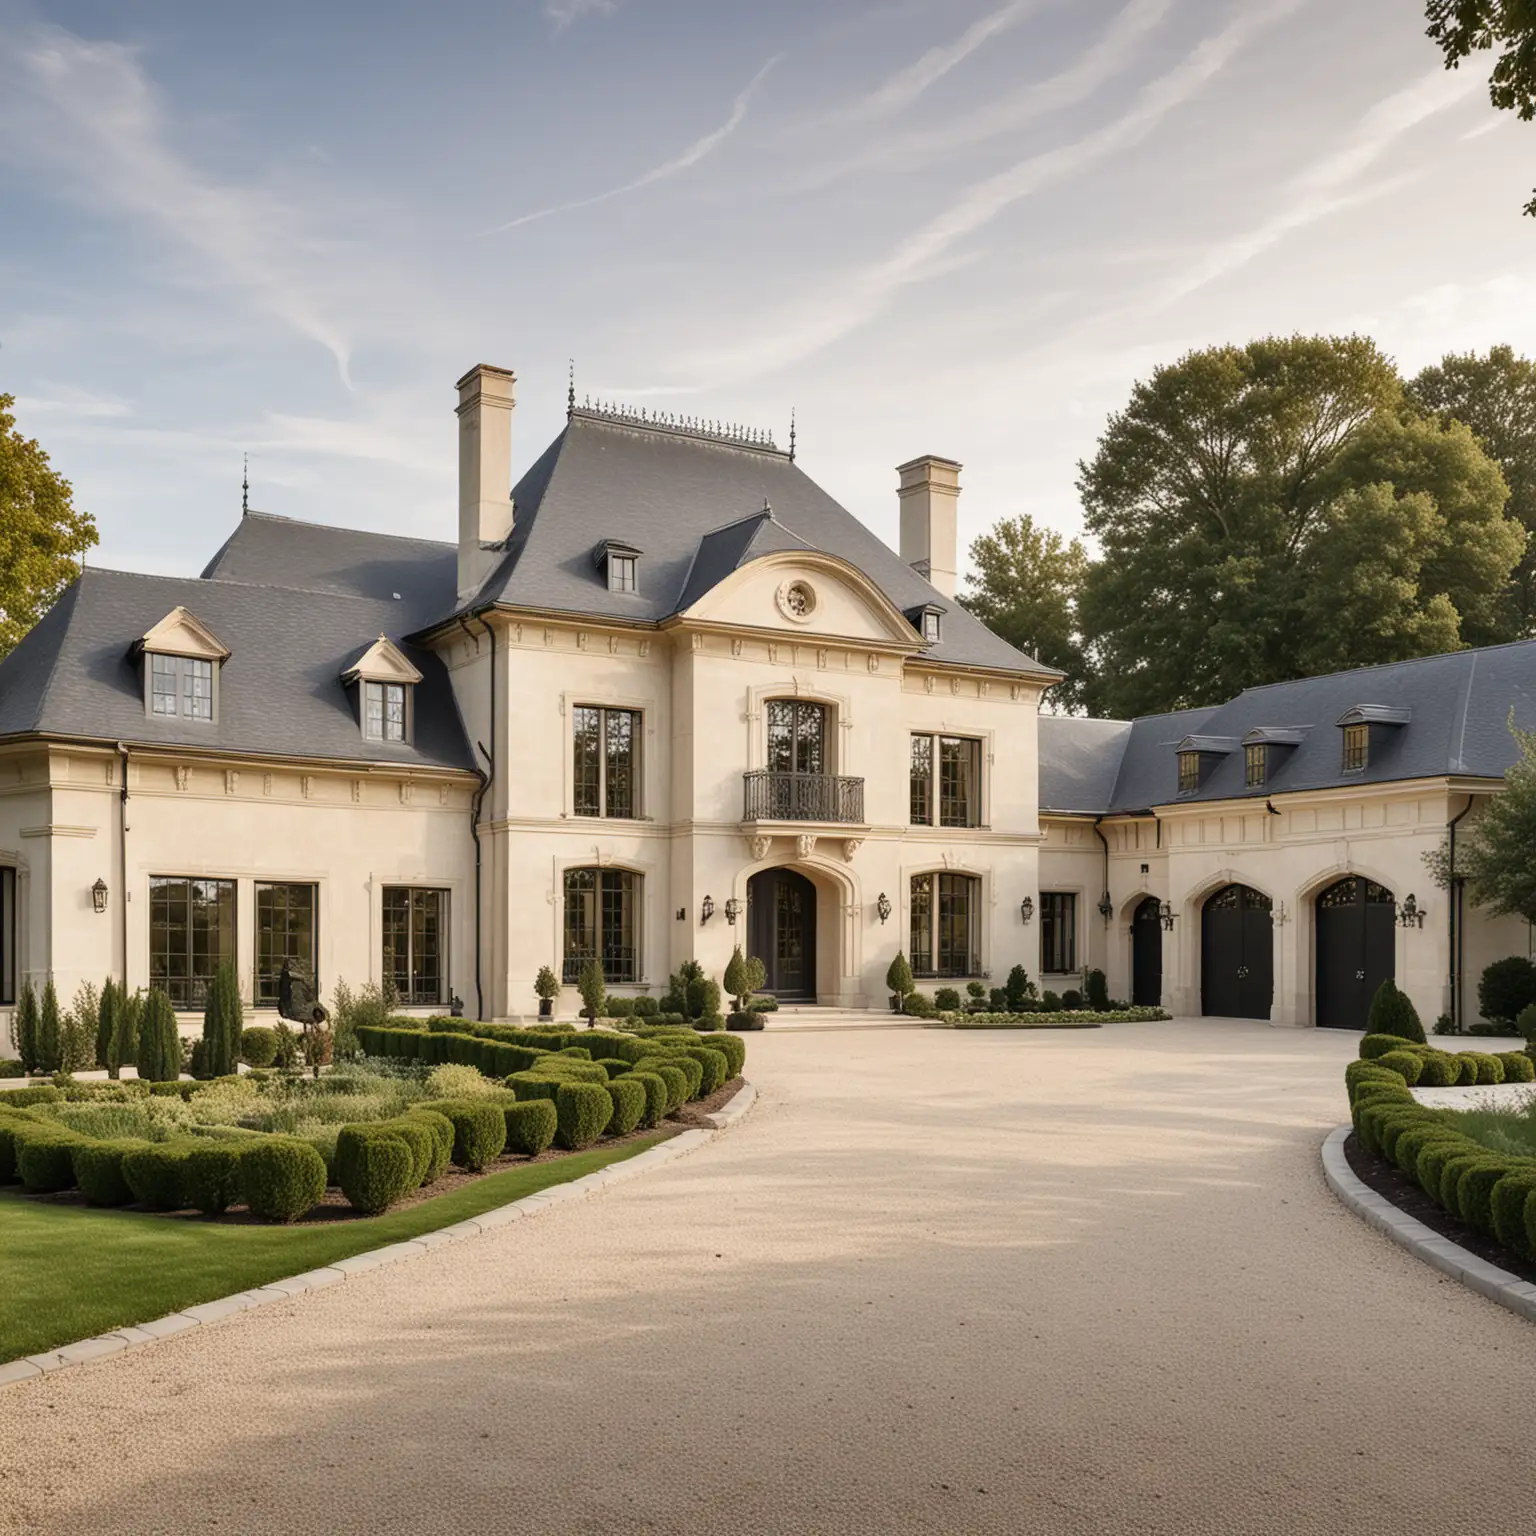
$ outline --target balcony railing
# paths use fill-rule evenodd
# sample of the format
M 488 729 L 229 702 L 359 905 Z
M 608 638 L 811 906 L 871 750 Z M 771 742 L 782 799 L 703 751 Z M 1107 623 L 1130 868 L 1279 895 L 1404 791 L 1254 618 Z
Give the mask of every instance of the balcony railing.
M 748 821 L 766 820 L 858 824 L 864 821 L 864 779 L 818 774 L 759 770 L 744 774 L 744 819 Z

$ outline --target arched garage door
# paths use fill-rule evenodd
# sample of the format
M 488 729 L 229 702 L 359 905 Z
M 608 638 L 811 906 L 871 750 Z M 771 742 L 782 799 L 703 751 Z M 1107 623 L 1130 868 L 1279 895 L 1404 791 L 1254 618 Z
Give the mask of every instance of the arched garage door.
M 1371 1001 L 1383 981 L 1395 978 L 1395 903 L 1393 894 L 1384 887 L 1361 877 L 1349 877 L 1325 889 L 1316 899 L 1316 994 L 1317 1024 L 1321 1027 L 1364 1030 Z
M 1270 1018 L 1273 993 L 1273 931 L 1270 898 L 1251 888 L 1234 884 L 1215 892 L 1205 904 L 1202 914 L 1202 1012 L 1208 1015 L 1262 1019 Z

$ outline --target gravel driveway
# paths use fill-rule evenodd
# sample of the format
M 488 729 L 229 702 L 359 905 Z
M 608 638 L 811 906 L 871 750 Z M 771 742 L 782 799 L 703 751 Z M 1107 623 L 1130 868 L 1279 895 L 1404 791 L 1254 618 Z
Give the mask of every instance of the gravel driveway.
M 1322 1184 L 1317 1147 L 1344 1113 L 1340 1072 L 1356 1037 L 1197 1021 L 1066 1033 L 865 1031 L 763 1035 L 749 1046 L 759 1107 L 722 1139 L 655 1173 L 493 1234 L 151 1347 L 0 1392 L 0 1530 L 67 1532 L 496 1533 L 1073 1533 L 1528 1532 L 1536 1472 L 1529 1450 L 1536 1330 L 1407 1256 L 1338 1206 Z

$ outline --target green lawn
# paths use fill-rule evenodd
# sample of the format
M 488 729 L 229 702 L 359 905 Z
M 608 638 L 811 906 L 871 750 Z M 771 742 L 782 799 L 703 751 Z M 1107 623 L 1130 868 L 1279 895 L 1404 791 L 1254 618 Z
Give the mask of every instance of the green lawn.
M 245 1290 L 454 1223 L 633 1156 L 663 1138 L 658 1135 L 496 1173 L 456 1191 L 383 1216 L 309 1227 L 239 1226 L 129 1212 L 37 1203 L 12 1190 L 0 1190 L 0 1364 Z

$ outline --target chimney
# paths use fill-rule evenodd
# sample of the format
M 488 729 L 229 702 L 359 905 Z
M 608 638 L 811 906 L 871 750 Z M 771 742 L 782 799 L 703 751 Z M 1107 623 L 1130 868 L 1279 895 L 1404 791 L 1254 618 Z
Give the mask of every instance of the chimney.
M 461 601 L 472 595 L 494 568 L 496 557 L 487 547 L 500 545 L 512 533 L 514 512 L 510 491 L 511 453 L 511 423 L 514 406 L 515 375 L 509 370 L 482 363 L 458 380 L 459 468 L 458 596 Z
M 954 598 L 957 585 L 957 509 L 960 463 L 929 454 L 899 466 L 900 557 L 946 597 Z

